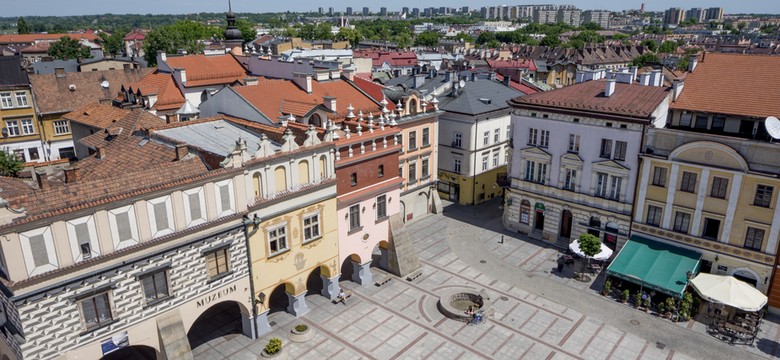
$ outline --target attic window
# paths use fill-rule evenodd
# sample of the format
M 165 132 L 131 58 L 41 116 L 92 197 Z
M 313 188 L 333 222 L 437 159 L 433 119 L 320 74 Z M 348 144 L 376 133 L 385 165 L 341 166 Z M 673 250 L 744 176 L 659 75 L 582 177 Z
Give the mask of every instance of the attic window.
M 610 122 L 607 122 L 606 125 L 607 127 L 611 127 L 614 125 Z
M 549 117 L 549 114 L 543 114 L 543 118 L 546 119 L 550 118 Z
M 485 104 L 491 104 L 492 102 L 492 100 L 488 98 L 479 98 L 479 101 L 483 102 Z
M 573 121 L 575 123 L 579 123 L 580 119 L 578 118 L 574 118 Z

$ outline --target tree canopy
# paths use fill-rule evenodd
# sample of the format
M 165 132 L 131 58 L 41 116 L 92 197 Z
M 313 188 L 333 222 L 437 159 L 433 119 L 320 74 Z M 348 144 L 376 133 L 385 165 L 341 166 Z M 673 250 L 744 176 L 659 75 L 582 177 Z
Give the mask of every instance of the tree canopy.
M 601 242 L 599 238 L 591 234 L 588 233 L 584 233 L 579 236 L 578 243 L 581 251 L 588 257 L 593 257 L 601 251 Z
M 108 33 L 103 32 L 99 34 L 99 38 L 98 43 L 100 43 L 103 47 L 106 52 L 114 56 L 118 56 L 122 54 L 124 50 L 124 43 L 123 36 L 126 32 L 121 30 L 109 35 Z
M 667 40 L 662 43 L 658 49 L 658 52 L 663 53 L 672 53 L 676 51 L 678 47 L 678 46 L 677 42 Z
M 17 156 L 6 149 L 2 149 L 0 152 L 0 175 L 8 177 L 16 177 L 20 171 L 21 172 L 24 167 L 24 162 L 17 158 Z
M 17 33 L 20 34 L 29 34 L 31 29 L 30 28 L 26 21 L 23 17 L 19 17 L 17 20 Z
M 426 46 L 430 47 L 438 45 L 440 37 L 440 33 L 433 31 L 426 31 L 421 33 L 415 38 L 414 43 L 415 46 Z
M 654 64 L 659 62 L 659 60 L 656 54 L 650 53 L 645 53 L 633 59 L 631 63 L 631 66 L 643 67 L 647 65 Z
M 84 46 L 78 41 L 68 36 L 64 36 L 57 41 L 51 44 L 48 51 L 48 55 L 56 59 L 64 60 L 73 59 L 83 59 L 91 57 L 90 50 L 88 47 Z
M 156 66 L 156 55 L 158 51 L 174 54 L 181 50 L 183 50 L 190 54 L 200 53 L 204 47 L 202 40 L 222 37 L 222 29 L 217 27 L 209 26 L 193 21 L 180 21 L 172 25 L 169 25 L 154 29 L 146 37 L 144 45 L 145 58 L 150 66 Z
M 338 34 L 334 37 L 338 40 L 347 41 L 354 47 L 362 40 L 362 35 L 359 30 L 349 28 L 345 27 L 340 28 Z

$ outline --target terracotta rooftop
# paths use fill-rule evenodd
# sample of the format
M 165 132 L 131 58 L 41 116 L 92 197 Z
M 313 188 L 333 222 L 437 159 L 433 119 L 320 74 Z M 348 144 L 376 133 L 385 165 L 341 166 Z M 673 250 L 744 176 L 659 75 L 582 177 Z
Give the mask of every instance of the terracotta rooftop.
M 159 110 L 168 110 L 180 108 L 186 101 L 180 90 L 176 84 L 171 74 L 163 73 L 153 73 L 148 75 L 136 82 L 124 84 L 123 88 L 135 93 L 139 93 L 144 96 L 153 94 L 157 96 L 157 101 L 153 108 Z
M 186 70 L 186 80 L 185 87 L 192 87 L 222 84 L 229 84 L 244 79 L 248 74 L 238 61 L 229 54 L 223 55 L 208 56 L 202 55 L 168 56 L 166 62 L 171 68 L 182 68 Z
M 77 140 L 81 143 L 94 149 L 104 147 L 114 139 L 119 138 L 125 138 L 129 137 L 138 130 L 154 128 L 166 124 L 163 120 L 147 112 L 140 109 L 129 110 L 116 108 L 109 105 L 97 104 L 92 104 L 73 112 L 64 115 L 63 118 L 79 123 L 103 130 Z
M 40 42 L 26 47 L 20 50 L 21 53 L 48 53 L 51 43 L 47 42 Z
M 140 136 L 118 137 L 107 142 L 101 150 L 102 158 L 98 158 L 97 154 L 86 158 L 78 162 L 80 176 L 85 179 L 93 179 L 119 176 L 123 174 L 146 170 L 174 162 L 176 158 L 176 151 L 174 147 L 155 142 Z
M 370 97 L 363 93 L 346 81 L 342 80 L 325 81 L 325 82 L 312 81 L 312 90 L 310 94 L 299 87 L 291 80 L 260 78 L 257 86 L 234 87 L 234 90 L 272 120 L 282 115 L 291 114 L 285 110 L 301 113 L 309 103 L 307 112 L 316 106 L 324 103 L 323 97 L 328 96 L 335 97 L 337 104 L 337 112 L 346 114 L 347 108 L 351 103 L 356 114 L 360 109 L 365 113 L 371 111 L 375 113 L 380 110 L 380 105 Z
M 410 52 L 399 52 L 355 51 L 353 56 L 356 58 L 372 58 L 372 66 L 376 67 L 380 67 L 386 62 L 391 66 L 414 66 L 418 64 L 416 53 Z
M 31 44 L 37 41 L 56 41 L 60 39 L 64 36 L 67 36 L 75 40 L 85 39 L 90 41 L 94 41 L 99 37 L 94 33 L 83 33 L 81 34 L 6 34 L 0 35 L 0 44 L 27 43 Z
M 673 109 L 764 118 L 770 116 L 780 116 L 780 87 L 780 57 L 775 56 L 710 53 L 706 53 L 693 72 L 688 74 L 684 82 L 684 88 L 679 98 L 670 105 Z
M 648 119 L 659 105 L 669 95 L 669 89 L 664 87 L 655 87 L 632 84 L 616 83 L 615 93 L 608 97 L 603 96 L 606 87 L 605 80 L 597 80 L 580 83 L 550 91 L 532 94 L 510 100 L 510 105 L 516 107 L 531 106 L 549 108 L 551 111 L 555 109 L 631 117 L 641 119 Z
M 385 96 L 382 91 L 385 87 L 377 83 L 356 76 L 353 81 L 354 84 L 364 92 L 377 101 L 380 102 Z M 392 111 L 395 110 L 396 106 L 392 101 L 388 101 L 387 109 Z
M 123 109 L 106 104 L 101 104 L 96 102 L 84 106 L 66 114 L 62 117 L 68 120 L 101 129 L 104 129 L 110 127 L 122 117 L 130 113 L 130 110 Z
M 143 68 L 145 69 L 125 69 L 85 72 L 70 72 L 63 74 L 51 74 L 29 75 L 30 83 L 32 87 L 38 111 L 43 114 L 56 113 L 66 113 L 92 103 L 98 102 L 102 99 L 114 99 L 120 92 L 122 84 L 138 81 L 155 69 Z M 107 89 L 102 85 L 108 85 Z

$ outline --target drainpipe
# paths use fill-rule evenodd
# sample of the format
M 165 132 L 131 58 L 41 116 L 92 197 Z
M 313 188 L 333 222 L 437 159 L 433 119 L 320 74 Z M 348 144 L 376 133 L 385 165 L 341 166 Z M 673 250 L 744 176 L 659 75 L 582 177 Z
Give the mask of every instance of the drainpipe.
M 250 280 L 250 290 L 251 296 L 250 300 L 251 304 L 252 324 L 251 324 L 253 335 L 257 339 L 258 333 L 256 319 L 257 315 L 255 299 L 254 280 L 253 276 L 252 261 L 250 250 L 250 244 L 248 227 L 252 225 L 255 232 L 261 220 L 256 213 L 253 218 L 250 219 L 248 214 L 243 216 L 242 220 L 245 239 L 245 244 L 247 251 L 247 256 L 248 272 Z
M 473 206 L 477 206 L 476 189 L 476 175 L 477 161 L 476 163 L 477 157 L 477 140 L 479 135 L 478 124 L 479 120 L 476 116 L 475 120 L 474 149 L 474 158 L 472 172 L 473 175 L 472 180 L 473 183 L 472 188 L 472 194 Z

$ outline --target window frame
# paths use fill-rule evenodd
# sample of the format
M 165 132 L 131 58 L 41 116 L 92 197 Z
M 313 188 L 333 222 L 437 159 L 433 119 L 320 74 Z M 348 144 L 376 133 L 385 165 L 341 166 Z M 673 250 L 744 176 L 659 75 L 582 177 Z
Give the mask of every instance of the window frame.
M 427 179 L 430 175 L 430 163 L 429 158 L 425 158 L 421 160 L 421 175 L 420 180 Z
M 499 143 L 500 141 L 500 130 L 501 129 L 498 128 L 494 129 L 494 133 L 493 135 L 494 139 L 494 143 Z
M 109 289 L 96 294 L 78 299 L 78 304 L 82 325 L 86 331 L 83 332 L 90 332 L 107 326 L 116 321 L 116 320 L 113 308 L 111 292 Z M 93 326 L 90 323 L 87 319 L 86 311 L 84 305 L 90 303 L 91 303 L 93 307 L 96 321 Z M 96 299 L 100 297 L 104 297 L 104 304 L 103 304 L 108 312 L 108 318 L 101 320 L 98 304 Z
M 416 163 L 414 162 L 410 162 L 407 171 L 408 177 L 407 182 L 408 180 L 409 184 L 413 184 L 417 182 L 417 178 Z
M 417 149 L 416 138 L 416 131 L 409 131 L 408 140 L 408 150 L 411 151 L 415 150 Z
M 429 146 L 430 144 L 430 128 L 426 128 L 428 127 L 421 129 L 422 138 L 422 142 L 421 146 L 424 147 Z
M 649 204 L 648 206 L 647 213 L 645 219 L 645 224 L 653 226 L 660 226 L 661 222 L 663 218 L 663 209 L 662 207 Z M 652 222 L 651 220 L 656 220 Z M 652 219 L 651 218 L 652 215 Z
M 462 140 L 463 136 L 462 132 L 456 132 L 458 131 L 454 132 L 453 141 L 453 147 L 460 148 L 462 148 Z
M 15 91 L 14 94 L 14 98 L 16 102 L 16 107 L 29 107 L 29 100 L 26 91 Z
M 459 174 L 463 173 L 462 172 L 462 163 L 461 159 L 456 159 L 458 158 L 454 159 L 453 160 L 453 172 Z
M 21 132 L 23 136 L 32 135 L 36 134 L 35 129 L 35 125 L 33 119 L 29 118 L 25 118 L 27 119 L 22 119 L 20 120 L 20 124 Z M 29 126 L 29 130 L 28 132 L 28 128 Z
M 539 147 L 544 148 L 548 148 L 549 146 L 550 131 L 542 129 L 540 132 L 539 145 Z
M 485 131 L 483 134 L 483 146 L 488 146 L 490 142 L 490 131 Z
M 302 243 L 305 244 L 315 241 L 322 238 L 321 224 L 320 217 L 320 212 L 314 212 L 316 213 L 304 214 L 301 219 L 302 239 Z M 310 236 L 307 239 L 307 237 L 307 229 L 310 233 Z M 306 222 L 308 219 L 310 222 L 307 226 Z M 311 235 L 312 232 L 316 232 L 316 235 Z M 311 221 L 311 219 L 316 219 L 315 221 Z
M 350 185 L 354 187 L 355 186 L 357 186 L 358 182 L 357 177 L 357 173 L 355 172 L 350 174 Z
M 567 150 L 568 152 L 578 154 L 579 152 L 580 144 L 580 140 L 581 138 L 579 134 L 569 134 L 569 142 Z
M 360 204 L 354 204 L 348 208 L 349 233 L 350 232 L 361 230 L 362 228 L 360 216 Z M 355 210 L 353 217 L 353 209 Z
M 675 215 L 672 228 L 673 231 L 685 234 L 689 234 L 690 230 L 691 214 L 686 212 L 680 211 L 675 211 Z M 685 229 L 682 228 L 683 223 L 685 223 Z
M 387 199 L 386 194 L 382 194 L 384 195 L 377 196 L 375 200 L 377 205 L 376 207 L 376 211 L 375 215 L 376 217 L 376 221 L 380 221 L 388 217 L 387 212 Z
M 14 119 L 12 120 L 5 120 L 5 123 L 9 138 L 10 137 L 22 136 L 21 135 L 21 128 L 18 120 Z
M 221 248 L 210 251 L 204 253 L 203 256 L 205 262 L 207 275 L 209 277 L 209 281 L 214 281 L 223 277 L 230 275 L 232 272 L 230 257 L 229 246 L 226 246 Z M 211 269 L 209 267 L 209 257 L 213 255 L 216 266 L 214 275 L 211 273 Z M 221 254 L 224 258 L 224 270 L 221 270 L 219 260 Z
M 11 109 L 15 107 L 14 105 L 13 96 L 12 92 L 8 91 L 9 92 L 0 92 L 0 108 L 5 109 Z
M 679 191 L 690 193 L 696 193 L 696 186 L 698 178 L 698 174 L 694 172 L 684 171 L 681 177 L 681 181 Z
M 612 146 L 613 140 L 609 139 L 601 139 L 600 153 L 599 156 L 600 158 L 611 159 L 612 157 Z
M 168 269 L 161 269 L 163 270 L 156 271 L 140 276 L 139 279 L 143 293 L 144 299 L 146 306 L 151 306 L 166 300 L 172 297 Z M 163 297 L 159 296 L 157 289 L 157 283 L 155 277 L 160 274 L 164 277 L 165 287 L 165 293 Z M 153 289 L 154 287 L 154 298 L 150 300 L 146 292 L 147 288 L 146 287 L 145 281 L 151 278 Z
M 619 161 L 626 161 L 627 145 L 628 143 L 624 141 L 615 141 L 614 148 L 614 152 L 613 159 Z
M 57 120 L 53 121 L 53 124 L 55 135 L 64 135 L 71 134 L 71 131 L 69 122 L 70 121 L 62 119 L 64 120 Z M 62 131 L 60 130 L 64 128 L 67 131 Z
M 654 166 L 652 181 L 651 185 L 661 187 L 666 187 L 666 181 L 668 170 L 666 167 L 658 166 Z
M 746 230 L 745 239 L 743 246 L 744 248 L 756 251 L 762 251 L 763 241 L 766 234 L 765 229 L 757 228 L 748 226 Z M 761 236 L 758 240 L 758 247 L 756 247 L 756 236 L 757 232 L 760 232 Z M 751 238 L 751 230 L 753 230 L 753 235 Z M 748 241 L 751 241 L 750 246 L 748 245 Z
M 710 193 L 710 197 L 722 199 L 726 199 L 728 191 L 728 185 L 730 179 L 716 176 L 713 176 Z
M 577 171 L 576 169 L 572 169 L 566 168 L 564 177 L 563 188 L 564 190 L 575 191 L 576 185 L 577 175 Z
M 268 258 L 281 254 L 290 250 L 290 243 L 288 238 L 287 223 L 283 223 L 270 227 L 266 230 L 266 241 L 268 252 Z M 273 250 L 273 244 L 276 243 L 276 251 Z
M 767 185 L 758 184 L 755 193 L 753 203 L 754 206 L 769 208 L 771 207 L 773 193 L 774 191 L 773 186 Z

